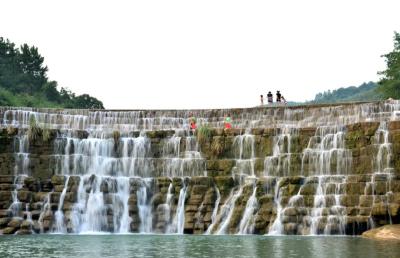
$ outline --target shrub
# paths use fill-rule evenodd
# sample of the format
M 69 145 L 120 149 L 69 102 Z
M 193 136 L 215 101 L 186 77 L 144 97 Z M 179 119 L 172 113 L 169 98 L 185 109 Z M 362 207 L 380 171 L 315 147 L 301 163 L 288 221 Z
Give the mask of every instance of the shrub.
M 35 142 L 42 134 L 42 129 L 38 126 L 36 122 L 36 118 L 34 116 L 30 116 L 29 127 L 27 133 L 28 138 L 30 142 Z
M 52 137 L 51 130 L 47 127 L 45 127 L 42 131 L 42 139 L 44 142 L 48 142 L 50 141 Z
M 211 139 L 212 134 L 211 132 L 211 128 L 207 125 L 202 125 L 197 131 L 197 141 L 201 144 L 203 144 Z

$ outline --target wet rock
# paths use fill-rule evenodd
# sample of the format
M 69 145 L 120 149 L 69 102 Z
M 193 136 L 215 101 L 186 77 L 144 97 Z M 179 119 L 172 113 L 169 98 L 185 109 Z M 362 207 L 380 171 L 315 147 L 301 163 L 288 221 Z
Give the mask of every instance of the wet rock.
M 0 201 L 7 201 L 12 200 L 12 195 L 10 191 L 0 191 Z
M 7 225 L 8 227 L 19 228 L 23 220 L 22 218 L 17 217 L 13 217 L 9 223 Z
M 24 202 L 30 202 L 30 201 L 32 197 L 32 193 L 29 191 L 18 191 L 18 194 L 17 194 L 19 201 Z
M 17 230 L 17 228 L 11 227 L 7 227 L 2 230 L 0 232 L 5 235 L 10 234 L 14 234 Z
M 31 229 L 33 226 L 33 222 L 29 220 L 25 220 L 21 223 L 20 228 L 26 230 L 31 230 Z
M 340 198 L 340 204 L 347 207 L 354 206 L 358 205 L 359 199 L 359 195 L 341 195 Z
M 13 184 L 14 182 L 14 176 L 2 175 L 0 175 L 0 184 Z
M 22 229 L 20 230 L 19 230 L 15 233 L 18 235 L 29 235 L 33 233 L 31 229 Z
M 6 226 L 7 226 L 7 225 L 11 220 L 11 218 L 7 217 L 5 218 L 0 218 L 0 228 L 2 228 Z
M 64 185 L 65 183 L 65 176 L 61 175 L 53 175 L 51 178 L 51 183 L 54 185 Z
M 385 225 L 385 226 L 373 229 L 367 231 L 362 234 L 362 237 L 378 240 L 393 240 L 400 241 L 400 224 L 396 225 Z

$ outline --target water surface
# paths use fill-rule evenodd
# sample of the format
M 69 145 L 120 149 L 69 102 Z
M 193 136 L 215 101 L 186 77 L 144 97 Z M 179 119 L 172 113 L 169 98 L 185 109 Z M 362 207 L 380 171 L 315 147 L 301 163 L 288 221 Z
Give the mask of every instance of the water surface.
M 0 257 L 77 257 L 81 258 L 118 257 L 235 257 L 314 257 L 319 258 L 330 257 L 400 257 L 400 243 L 387 241 L 383 242 L 355 237 L 336 237 L 272 236 L 212 236 L 172 235 L 32 235 L 30 236 L 0 236 Z

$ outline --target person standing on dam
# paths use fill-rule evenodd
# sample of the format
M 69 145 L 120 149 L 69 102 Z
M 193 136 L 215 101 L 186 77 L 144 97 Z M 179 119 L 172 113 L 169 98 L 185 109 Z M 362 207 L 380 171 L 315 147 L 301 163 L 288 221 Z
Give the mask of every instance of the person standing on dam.
M 280 92 L 281 91 L 277 91 L 276 96 L 276 102 L 279 103 L 281 102 L 281 96 L 282 96 Z
M 265 105 L 264 104 L 264 99 L 263 95 L 260 95 L 260 98 L 261 106 Z
M 267 95 L 268 104 L 272 104 L 273 102 L 273 95 L 270 90 Z

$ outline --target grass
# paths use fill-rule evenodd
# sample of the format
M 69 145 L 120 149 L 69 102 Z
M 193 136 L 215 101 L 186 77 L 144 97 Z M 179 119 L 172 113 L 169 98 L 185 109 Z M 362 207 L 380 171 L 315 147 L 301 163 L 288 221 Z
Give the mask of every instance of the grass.
M 12 92 L 0 87 L 0 106 L 10 106 L 27 107 L 50 108 L 62 108 L 62 105 L 50 101 L 42 95 L 38 94 L 31 95 L 25 94 L 12 93 Z
M 30 142 L 34 142 L 39 139 L 39 137 L 43 135 L 42 132 L 43 131 L 37 124 L 36 119 L 34 116 L 30 116 L 29 127 L 27 133 L 28 138 Z
M 51 130 L 46 126 L 42 129 L 42 140 L 45 142 L 49 142 L 51 140 L 52 136 Z
M 208 141 L 210 141 L 212 134 L 211 128 L 207 125 L 202 125 L 197 131 L 197 141 L 201 144 L 203 144 L 207 142 Z

